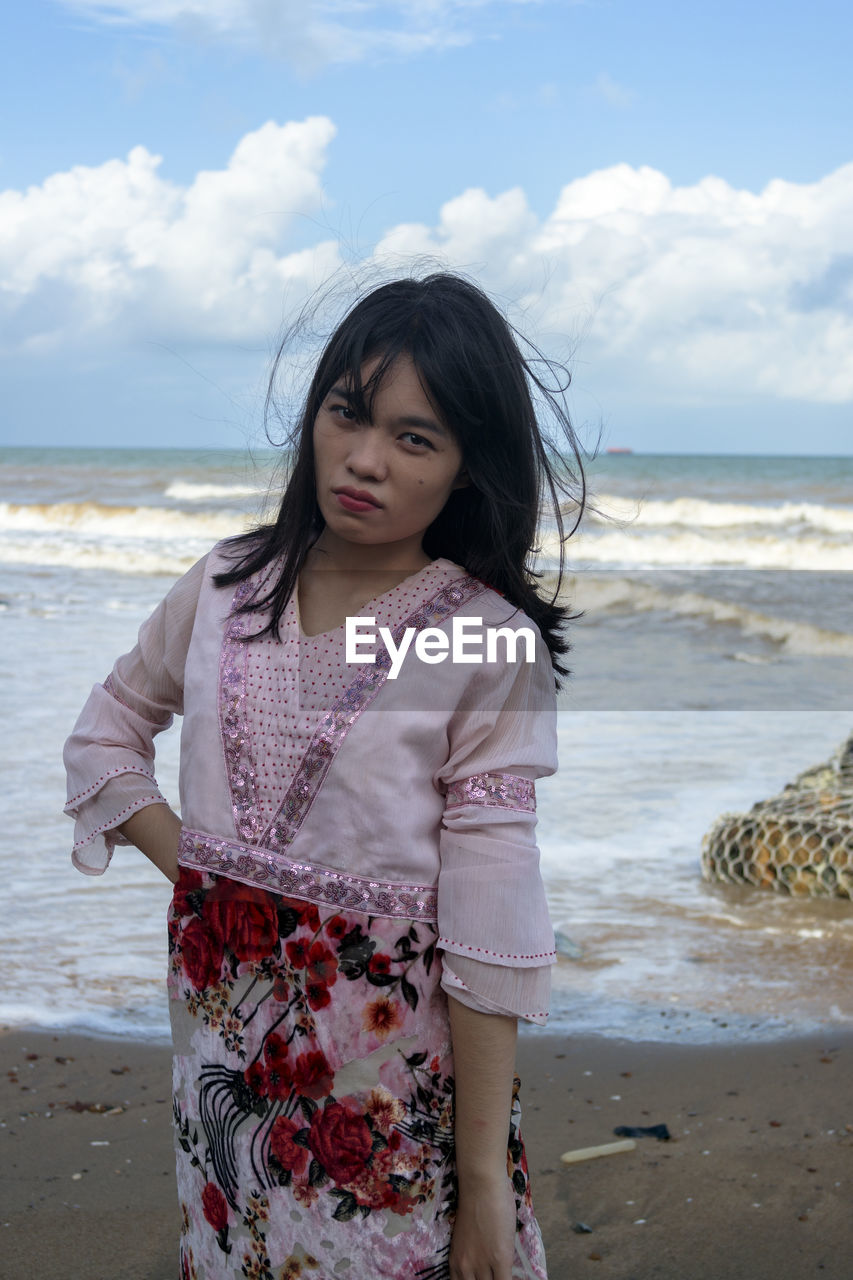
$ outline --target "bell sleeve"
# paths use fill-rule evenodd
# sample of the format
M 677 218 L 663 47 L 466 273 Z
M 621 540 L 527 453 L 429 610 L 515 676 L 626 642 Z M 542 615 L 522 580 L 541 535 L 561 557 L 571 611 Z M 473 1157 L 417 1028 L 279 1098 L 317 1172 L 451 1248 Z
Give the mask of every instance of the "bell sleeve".
M 470 1007 L 544 1024 L 549 1007 L 551 966 L 556 960 L 554 936 L 539 868 L 539 853 L 535 838 L 535 780 L 556 773 L 556 699 L 551 657 L 537 630 L 535 662 L 515 661 L 483 665 L 471 682 L 464 709 L 456 712 L 450 723 L 451 755 L 433 780 L 445 791 L 445 808 L 440 835 L 440 869 L 438 883 L 438 946 L 443 952 L 443 988 Z
M 207 560 L 206 556 L 181 578 L 140 629 L 136 647 L 118 659 L 104 683 L 95 685 L 64 747 L 63 757 L 67 773 L 68 799 L 64 812 L 76 821 L 71 863 L 85 874 L 102 874 L 109 864 L 115 845 L 130 843 L 116 829 L 135 812 L 151 804 L 168 802 L 159 791 L 154 771 L 154 736 L 171 726 L 174 715 L 183 712 L 184 668 Z

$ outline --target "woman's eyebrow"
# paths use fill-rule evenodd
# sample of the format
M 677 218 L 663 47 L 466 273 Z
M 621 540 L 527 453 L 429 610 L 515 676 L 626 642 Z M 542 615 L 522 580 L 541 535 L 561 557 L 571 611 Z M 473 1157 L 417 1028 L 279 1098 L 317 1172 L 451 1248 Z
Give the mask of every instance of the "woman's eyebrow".
M 403 426 L 418 430 L 429 431 L 443 439 L 450 439 L 450 434 L 438 421 L 422 417 L 418 415 L 403 415 L 394 420 L 396 426 Z M 344 400 L 349 404 L 355 399 L 354 393 L 343 385 L 335 385 L 328 394 L 329 397 L 336 397 Z

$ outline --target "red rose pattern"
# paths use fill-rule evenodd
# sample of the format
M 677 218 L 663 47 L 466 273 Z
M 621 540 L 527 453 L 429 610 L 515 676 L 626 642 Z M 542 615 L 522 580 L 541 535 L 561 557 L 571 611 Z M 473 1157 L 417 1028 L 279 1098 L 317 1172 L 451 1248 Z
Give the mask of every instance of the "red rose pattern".
M 259 962 L 272 954 L 278 944 L 278 916 L 274 900 L 270 894 L 262 890 L 220 876 L 204 901 L 204 915 L 212 930 L 226 948 L 241 962 Z
M 334 1077 L 333 1072 L 323 1052 L 318 1049 L 301 1054 L 296 1060 L 293 1073 L 294 1086 L 300 1094 L 316 1101 L 331 1093 Z
M 170 919 L 171 946 L 194 991 L 216 987 L 210 997 L 187 999 L 187 1017 L 201 1019 L 226 1040 L 228 1053 L 244 1050 L 233 1062 L 241 1073 L 246 1092 L 234 1089 L 232 1097 L 247 1120 L 222 1132 L 222 1141 L 236 1141 L 256 1163 L 270 1196 L 292 1196 L 291 1202 L 305 1207 L 324 1197 L 336 1217 L 366 1221 L 375 1212 L 407 1215 L 435 1201 L 437 1218 L 450 1211 L 441 1189 L 447 1146 L 408 1132 L 408 1122 L 399 1127 L 395 1114 L 383 1127 L 361 1096 L 334 1097 L 335 1071 L 319 1044 L 324 1011 L 341 999 L 345 1017 L 338 1027 L 353 1039 L 340 1045 L 344 1062 L 419 1026 L 402 994 L 400 969 L 423 998 L 435 982 L 422 963 L 402 965 L 393 955 L 400 922 L 337 912 L 325 920 L 315 906 L 216 877 L 185 871 L 175 891 Z M 399 1114 L 423 1121 L 425 1136 L 438 1119 L 446 1145 L 452 1120 L 452 1081 L 433 1041 L 428 1053 L 411 1048 L 411 1090 L 388 1095 Z M 219 1249 L 227 1253 L 242 1246 L 242 1206 L 232 1215 L 222 1190 L 224 1175 L 205 1160 L 184 1172 L 194 1181 L 195 1219 L 201 1231 L 215 1231 Z M 517 1206 L 529 1202 L 523 1147 L 512 1131 L 509 1152 Z M 434 931 L 417 924 L 413 940 L 420 958 L 433 946 Z M 223 1093 L 210 1093 L 216 1102 L 206 1125 L 225 1125 Z M 245 974 L 234 963 L 255 964 L 267 960 L 262 972 Z M 339 969 L 337 952 L 347 937 L 346 963 Z M 194 1149 L 192 1121 L 182 1120 Z M 253 1199 L 248 1218 L 258 1210 Z
M 190 982 L 196 991 L 201 991 L 217 982 L 220 976 L 223 956 L 222 943 L 197 916 L 193 916 L 180 933 L 181 960 L 185 972 Z
M 179 919 L 193 913 L 193 907 L 189 900 L 189 895 L 200 892 L 203 882 L 201 873 L 184 867 L 179 867 L 179 878 L 174 887 L 173 898 L 174 913 Z
M 293 1141 L 293 1136 L 298 1130 L 297 1124 L 290 1118 L 280 1116 L 274 1123 L 270 1132 L 269 1143 L 271 1154 L 283 1169 L 290 1171 L 297 1176 L 303 1173 L 308 1163 L 309 1154 L 306 1148 Z
M 364 1115 L 347 1107 L 339 1102 L 327 1102 L 322 1111 L 317 1110 L 312 1119 L 308 1139 L 310 1149 L 324 1169 L 337 1185 L 345 1184 L 363 1172 L 372 1153 L 372 1137 Z
M 218 1233 L 227 1227 L 228 1219 L 228 1209 L 226 1200 L 220 1189 L 213 1183 L 208 1182 L 202 1192 L 202 1206 L 205 1219 Z

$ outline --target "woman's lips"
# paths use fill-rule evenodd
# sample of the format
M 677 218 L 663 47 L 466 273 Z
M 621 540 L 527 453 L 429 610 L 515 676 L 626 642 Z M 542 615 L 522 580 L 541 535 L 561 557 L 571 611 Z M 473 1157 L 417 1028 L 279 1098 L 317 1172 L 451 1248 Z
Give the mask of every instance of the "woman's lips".
M 356 491 L 340 490 L 335 492 L 335 496 L 338 501 L 347 511 L 358 512 L 378 511 L 380 507 L 378 503 L 372 499 L 368 500 L 360 496 L 355 496 Z

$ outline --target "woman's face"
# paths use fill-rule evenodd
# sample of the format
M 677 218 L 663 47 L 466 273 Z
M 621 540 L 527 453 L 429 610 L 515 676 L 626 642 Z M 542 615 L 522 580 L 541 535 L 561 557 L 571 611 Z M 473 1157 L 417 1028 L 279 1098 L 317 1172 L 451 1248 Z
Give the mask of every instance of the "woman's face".
M 433 409 L 410 358 L 402 355 L 391 365 L 373 399 L 371 420 L 357 421 L 350 404 L 348 378 L 340 377 L 324 400 L 315 420 L 313 436 L 318 504 L 327 526 L 321 538 L 328 549 L 331 538 L 368 547 L 393 546 L 401 555 L 422 554 L 422 535 L 444 507 L 451 492 L 469 483 L 462 468 L 462 454 L 455 438 Z M 379 359 L 368 361 L 361 372 L 366 384 Z

